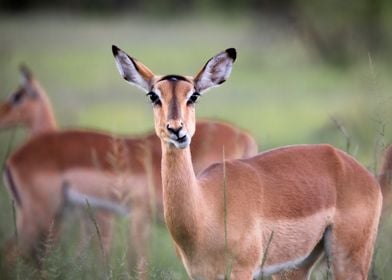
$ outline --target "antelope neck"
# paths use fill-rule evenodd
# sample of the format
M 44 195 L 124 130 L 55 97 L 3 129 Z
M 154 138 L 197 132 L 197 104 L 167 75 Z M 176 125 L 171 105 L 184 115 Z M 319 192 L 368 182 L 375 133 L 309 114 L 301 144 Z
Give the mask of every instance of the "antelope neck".
M 47 132 L 56 131 L 57 129 L 57 124 L 54 116 L 53 111 L 49 104 L 45 101 L 43 101 L 47 104 L 44 105 L 36 112 L 34 117 L 29 125 L 29 133 L 31 137 Z
M 162 175 L 163 195 L 165 220 L 172 235 L 176 242 L 183 248 L 191 244 L 193 239 L 197 236 L 197 227 L 198 221 L 195 209 L 197 208 L 200 215 L 200 204 L 198 183 L 194 172 L 191 157 L 190 148 L 179 149 L 170 144 L 162 142 L 162 162 L 161 169 Z

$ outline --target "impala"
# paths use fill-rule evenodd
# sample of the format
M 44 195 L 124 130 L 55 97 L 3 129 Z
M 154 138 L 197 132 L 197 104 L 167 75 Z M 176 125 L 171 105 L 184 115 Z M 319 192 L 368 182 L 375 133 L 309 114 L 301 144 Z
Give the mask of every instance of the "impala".
M 383 163 L 381 169 L 381 171 L 378 177 L 378 179 L 380 183 L 383 196 L 383 202 L 382 215 L 383 221 L 389 214 L 390 216 L 392 201 L 392 194 L 391 190 L 392 186 L 392 144 L 387 147 L 387 148 L 384 154 Z
M 6 102 L 0 103 L 0 128 L 13 127 L 17 125 L 21 125 L 27 128 L 28 133 L 31 138 L 42 133 L 56 131 L 57 129 L 57 125 L 51 104 L 44 90 L 36 78 L 35 79 L 31 71 L 25 66 L 20 66 L 21 81 L 21 85 L 10 97 Z
M 131 233 L 131 240 L 135 247 L 138 260 L 145 258 L 151 214 L 151 201 L 159 214 L 163 212 L 162 205 L 160 166 L 161 154 L 159 140 L 154 134 L 133 138 L 115 137 L 107 133 L 88 131 L 58 131 L 52 108 L 45 92 L 31 72 L 24 67 L 21 71 L 23 84 L 7 101 L 0 103 L 0 127 L 7 127 L 24 123 L 32 137 L 8 158 L 4 173 L 5 182 L 17 206 L 17 228 L 19 236 L 19 247 L 23 255 L 36 255 L 40 238 L 46 235 L 53 221 L 57 221 L 65 203 L 84 204 L 87 197 L 93 206 L 118 212 L 124 210 L 111 203 L 126 204 L 129 199 L 132 210 L 130 215 Z M 228 124 L 221 122 L 205 121 L 197 124 L 200 137 L 196 137 L 192 148 L 196 172 L 217 161 L 222 160 L 222 148 L 224 145 L 227 158 L 246 157 L 256 154 L 257 148 L 255 140 L 248 134 Z M 106 255 L 110 249 L 112 216 L 106 211 L 98 211 L 97 220 L 101 230 Z M 69 182 L 71 187 L 63 188 L 63 181 Z M 10 255 L 15 248 L 14 244 L 10 244 Z
M 195 77 L 174 75 L 160 76 L 156 75 L 144 65 L 113 45 L 112 50 L 118 70 L 125 80 L 143 89 L 151 100 L 153 105 L 155 131 L 161 141 L 162 157 L 162 176 L 164 215 L 166 223 L 177 250 L 190 278 L 195 279 L 249 279 L 272 275 L 285 278 L 285 271 L 292 271 L 288 275 L 293 279 L 306 279 L 315 261 L 325 252 L 331 263 L 333 274 L 336 279 L 366 279 L 370 264 L 380 215 L 382 199 L 379 184 L 371 174 L 349 155 L 329 145 L 302 145 L 277 148 L 247 159 L 231 160 L 211 165 L 196 177 L 193 167 L 189 145 L 195 132 L 195 101 L 209 89 L 221 84 L 229 77 L 236 54 L 235 48 L 228 49 L 211 58 Z

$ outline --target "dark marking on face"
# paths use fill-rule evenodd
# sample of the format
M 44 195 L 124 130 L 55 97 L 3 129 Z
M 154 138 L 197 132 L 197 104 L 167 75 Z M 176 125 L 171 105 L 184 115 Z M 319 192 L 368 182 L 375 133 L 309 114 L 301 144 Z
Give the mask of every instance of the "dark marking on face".
M 20 103 L 23 99 L 25 95 L 25 91 L 22 89 L 20 89 L 18 90 L 10 96 L 10 102 L 12 105 L 16 105 Z
M 177 83 L 171 83 L 172 87 L 172 98 L 170 102 L 168 110 L 169 110 L 168 115 L 169 120 L 172 119 L 176 120 L 177 119 L 180 117 L 180 111 L 178 101 L 176 94 L 175 95 Z
M 178 80 L 190 82 L 186 77 L 178 75 L 174 75 L 174 74 L 172 75 L 167 75 L 161 78 L 159 81 L 167 80 L 170 81 L 180 81 Z

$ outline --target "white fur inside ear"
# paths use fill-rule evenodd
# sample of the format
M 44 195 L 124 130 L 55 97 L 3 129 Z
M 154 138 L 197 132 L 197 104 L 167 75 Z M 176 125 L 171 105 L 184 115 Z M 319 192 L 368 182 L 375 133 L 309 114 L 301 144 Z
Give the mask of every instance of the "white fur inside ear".
M 218 86 L 224 82 L 230 75 L 232 68 L 233 63 L 233 59 L 228 56 L 226 52 L 222 52 L 209 60 L 202 71 L 198 76 L 196 81 L 196 87 L 200 94 L 211 88 Z
M 130 83 L 139 87 L 143 90 L 147 92 L 149 91 L 149 84 L 139 73 L 135 66 L 134 62 L 127 54 L 120 50 L 115 57 L 115 60 L 117 68 L 119 72 L 124 79 Z
M 25 85 L 29 83 L 29 80 L 27 76 L 23 73 L 21 73 L 20 76 L 19 81 L 20 79 L 20 85 L 24 86 Z

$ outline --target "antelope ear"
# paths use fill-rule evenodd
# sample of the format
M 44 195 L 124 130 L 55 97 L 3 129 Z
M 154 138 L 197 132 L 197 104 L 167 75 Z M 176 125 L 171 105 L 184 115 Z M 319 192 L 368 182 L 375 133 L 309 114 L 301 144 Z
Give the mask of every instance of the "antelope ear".
M 200 93 L 206 91 L 211 88 L 218 86 L 224 82 L 230 75 L 232 68 L 233 63 L 236 59 L 237 54 L 235 48 L 229 48 L 213 57 L 210 59 L 194 78 L 194 82 L 196 90 Z
M 19 69 L 21 80 L 21 84 L 23 85 L 32 81 L 34 77 L 33 73 L 32 72 L 24 63 L 20 64 Z
M 34 75 L 30 69 L 24 64 L 20 64 L 19 68 L 21 81 L 21 86 L 25 89 L 26 93 L 32 97 L 36 97 L 38 92 L 40 91 L 40 88 L 36 79 Z
M 117 46 L 113 45 L 112 50 L 115 60 L 117 68 L 119 72 L 124 79 L 130 83 L 139 87 L 148 93 L 151 89 L 152 83 L 154 77 L 154 73 L 144 65 L 135 59 L 131 57 Z

